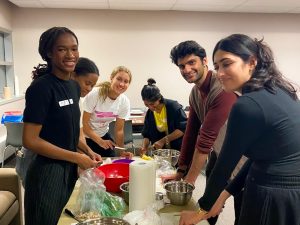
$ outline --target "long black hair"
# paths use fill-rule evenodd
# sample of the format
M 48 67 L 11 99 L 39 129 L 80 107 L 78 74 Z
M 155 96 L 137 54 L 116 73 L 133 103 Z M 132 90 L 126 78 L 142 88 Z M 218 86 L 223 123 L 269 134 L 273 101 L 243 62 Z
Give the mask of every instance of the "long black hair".
M 274 94 L 278 87 L 285 91 L 289 95 L 295 100 L 298 99 L 295 87 L 288 81 L 284 78 L 282 74 L 278 69 L 275 63 L 272 50 L 270 48 L 262 39 L 253 39 L 246 35 L 242 34 L 233 34 L 219 41 L 216 45 L 213 52 L 213 60 L 217 50 L 220 50 L 231 53 L 241 58 L 245 62 L 249 62 L 250 58 L 253 57 L 257 60 L 257 64 L 255 68 L 249 81 L 245 83 L 242 89 L 243 93 L 255 91 L 264 88 L 270 92 Z
M 48 64 L 39 64 L 38 66 L 34 67 L 34 71 L 32 71 L 32 79 L 35 79 L 41 76 L 50 72 L 52 68 L 51 67 L 51 60 L 48 55 L 53 49 L 54 45 L 57 40 L 59 36 L 65 33 L 68 33 L 75 37 L 78 45 L 78 39 L 74 32 L 73 32 L 69 29 L 65 27 L 52 27 L 41 34 L 39 41 L 39 46 L 38 50 L 40 55 L 44 61 Z
M 144 85 L 142 90 L 141 92 L 142 100 L 145 101 L 145 100 L 150 102 L 154 102 L 160 99 L 160 103 L 163 103 L 164 99 L 161 93 L 160 94 L 160 90 L 156 85 L 155 86 L 156 82 L 153 78 L 149 78 L 147 81 L 147 85 Z

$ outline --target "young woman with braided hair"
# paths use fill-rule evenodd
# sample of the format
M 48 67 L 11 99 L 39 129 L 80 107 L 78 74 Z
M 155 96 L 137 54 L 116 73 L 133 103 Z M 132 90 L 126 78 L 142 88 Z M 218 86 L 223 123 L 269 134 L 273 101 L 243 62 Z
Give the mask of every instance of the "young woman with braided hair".
M 41 36 L 39 42 L 39 52 L 42 58 L 47 64 L 37 66 L 33 72 L 33 81 L 26 91 L 26 104 L 24 112 L 24 121 L 23 146 L 38 154 L 30 165 L 27 173 L 25 187 L 25 225 L 35 225 L 39 224 L 48 225 L 56 225 L 59 219 L 60 215 L 72 192 L 77 179 L 77 165 L 83 169 L 91 168 L 96 166 L 101 157 L 93 152 L 79 141 L 79 128 L 80 112 L 79 108 L 80 88 L 77 82 L 71 79 L 71 73 L 73 72 L 79 56 L 78 49 L 78 40 L 75 34 L 67 28 L 63 27 L 53 27 L 44 32 Z M 77 152 L 78 147 L 81 153 Z

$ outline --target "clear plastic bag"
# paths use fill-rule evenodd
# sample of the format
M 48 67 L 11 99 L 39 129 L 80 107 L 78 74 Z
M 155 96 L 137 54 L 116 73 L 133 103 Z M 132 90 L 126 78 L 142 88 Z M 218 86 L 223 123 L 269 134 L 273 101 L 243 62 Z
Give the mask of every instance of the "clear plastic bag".
M 95 168 L 91 168 L 86 170 L 81 173 L 79 179 L 81 183 L 77 200 L 76 218 L 80 220 L 94 219 L 102 216 L 113 217 L 123 217 L 126 208 L 126 204 L 122 198 L 118 196 L 114 196 L 107 192 L 106 193 L 106 188 L 104 185 L 105 176 L 103 172 Z
M 113 217 L 122 218 L 125 212 L 126 206 L 125 202 L 122 197 L 116 196 L 115 196 L 107 192 L 104 195 L 103 203 L 101 209 L 101 215 L 104 216 L 109 217 Z
M 135 224 L 142 225 L 162 225 L 162 221 L 160 216 L 157 214 L 157 210 L 155 206 L 156 205 L 150 205 L 152 206 L 148 206 L 145 210 L 136 210 L 129 213 L 124 216 L 123 219 L 129 222 L 130 224 L 135 225 Z
M 96 171 L 96 169 L 92 168 L 81 172 L 79 179 L 81 183 L 79 190 L 79 193 L 77 199 L 77 204 L 76 215 L 77 219 L 82 220 L 91 219 L 96 218 L 101 216 L 101 209 L 104 198 L 104 194 L 106 193 L 106 189 L 104 185 L 105 175 L 100 170 Z
M 171 175 L 176 174 L 176 170 L 172 167 L 171 163 L 165 160 L 160 160 L 158 164 L 157 162 L 158 168 L 156 172 L 156 176 L 159 177 L 167 175 Z

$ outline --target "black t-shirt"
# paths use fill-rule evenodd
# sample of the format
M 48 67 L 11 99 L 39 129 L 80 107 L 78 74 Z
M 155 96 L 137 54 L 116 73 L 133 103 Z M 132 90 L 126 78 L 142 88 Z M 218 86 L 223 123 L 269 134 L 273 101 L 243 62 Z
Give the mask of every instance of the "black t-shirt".
M 46 74 L 32 82 L 28 88 L 25 95 L 26 103 L 23 121 L 26 123 L 42 124 L 42 128 L 40 134 L 41 138 L 59 147 L 69 150 L 75 151 L 78 144 L 80 125 L 79 123 L 80 117 L 79 101 L 80 97 L 80 88 L 77 82 L 70 80 L 62 80 L 51 74 Z

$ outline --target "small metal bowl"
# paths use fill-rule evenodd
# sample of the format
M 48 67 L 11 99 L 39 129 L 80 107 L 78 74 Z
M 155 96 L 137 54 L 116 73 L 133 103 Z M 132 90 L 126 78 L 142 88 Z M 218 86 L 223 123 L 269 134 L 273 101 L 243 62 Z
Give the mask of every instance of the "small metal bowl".
M 129 203 L 129 182 L 126 182 L 120 185 L 120 189 L 122 193 L 122 196 L 124 200 L 128 205 Z
M 129 182 L 126 182 L 122 184 L 121 183 L 120 187 L 122 194 L 122 196 L 124 200 L 128 205 L 129 203 Z M 163 193 L 159 192 L 156 192 L 155 199 L 158 200 L 163 200 Z
M 103 217 L 99 219 L 91 220 L 87 221 L 78 223 L 77 225 L 129 225 L 131 224 L 126 221 L 122 219 L 111 217 Z
M 188 183 L 183 181 L 171 181 L 164 184 L 164 188 L 166 191 L 166 195 L 168 199 L 169 199 L 171 204 L 180 206 L 185 205 L 189 202 L 192 196 L 193 190 L 195 189 L 194 185 Z
M 165 160 L 169 162 L 170 162 L 173 167 L 177 164 L 180 153 L 180 151 L 173 149 L 157 149 L 152 152 L 154 159 L 161 160 Z

